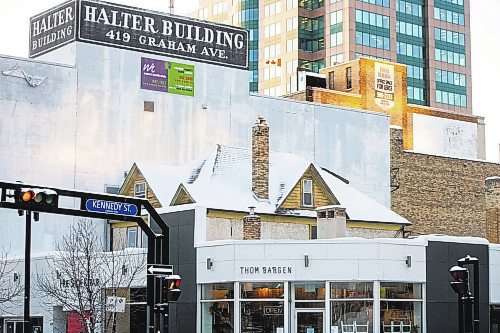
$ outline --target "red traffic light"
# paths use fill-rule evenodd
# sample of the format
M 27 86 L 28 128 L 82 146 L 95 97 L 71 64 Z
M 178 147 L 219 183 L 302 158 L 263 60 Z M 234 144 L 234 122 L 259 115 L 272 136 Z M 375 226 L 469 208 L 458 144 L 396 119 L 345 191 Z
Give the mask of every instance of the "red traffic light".
M 27 191 L 21 191 L 20 200 L 23 202 L 28 202 L 32 200 L 35 196 L 35 195 L 34 191 L 30 190 L 25 190 Z
M 30 188 L 21 188 L 16 195 L 18 202 L 23 203 L 36 205 L 43 206 L 57 206 L 58 200 L 58 196 L 56 192 L 50 189 Z

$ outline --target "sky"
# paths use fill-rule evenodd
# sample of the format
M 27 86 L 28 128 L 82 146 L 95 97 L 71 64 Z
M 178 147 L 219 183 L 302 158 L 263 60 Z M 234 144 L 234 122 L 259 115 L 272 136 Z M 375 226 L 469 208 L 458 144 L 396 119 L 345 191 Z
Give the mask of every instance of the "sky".
M 500 51 L 500 25 L 497 20 L 500 12 L 500 0 L 471 0 L 471 21 L 472 77 L 473 96 L 472 100 L 473 114 L 485 117 L 486 129 L 486 154 L 487 160 L 499 162 L 500 128 L 500 103 L 495 102 L 500 96 L 500 92 L 497 88 L 497 82 L 500 77 L 500 62 L 498 58 Z M 65 1 L 63 0 L 2 0 L 0 15 L 0 54 L 21 57 L 28 57 L 29 25 L 29 18 Z M 119 3 L 168 13 L 169 0 L 111 0 Z M 198 0 L 175 0 L 175 13 L 181 14 L 195 10 Z

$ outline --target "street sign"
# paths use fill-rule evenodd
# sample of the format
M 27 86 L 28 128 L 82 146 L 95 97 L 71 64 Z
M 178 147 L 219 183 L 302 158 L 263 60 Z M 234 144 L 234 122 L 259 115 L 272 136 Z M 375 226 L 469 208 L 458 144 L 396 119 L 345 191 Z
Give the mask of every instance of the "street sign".
M 87 211 L 95 212 L 99 212 L 132 216 L 137 215 L 138 207 L 134 204 L 119 202 L 102 200 L 94 199 L 87 199 L 86 202 L 85 207 Z
M 106 302 L 106 310 L 109 312 L 118 312 L 122 313 L 126 311 L 125 310 L 126 298 L 125 297 L 109 296 L 108 295 Z
M 147 274 L 150 275 L 172 275 L 173 273 L 173 267 L 172 265 L 152 264 L 148 264 L 147 267 Z

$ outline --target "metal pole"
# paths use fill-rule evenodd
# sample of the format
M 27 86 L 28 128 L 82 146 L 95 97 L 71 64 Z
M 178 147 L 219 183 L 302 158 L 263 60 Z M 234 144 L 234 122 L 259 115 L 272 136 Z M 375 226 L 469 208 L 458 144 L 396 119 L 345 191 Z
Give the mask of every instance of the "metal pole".
M 464 333 L 464 306 L 463 299 L 461 295 L 458 295 L 458 319 L 459 329 L 459 333 Z
M 479 299 L 480 301 L 479 292 L 480 294 L 479 285 L 479 262 L 480 261 L 477 260 L 473 261 L 474 273 L 474 333 L 480 333 L 480 323 L 479 319 L 480 307 L 479 309 L 480 304 Z
M 25 276 L 24 307 L 24 322 L 23 333 L 31 333 L 30 310 L 30 263 L 31 241 L 31 211 L 26 210 L 25 213 L 26 217 L 25 238 Z
M 465 296 L 465 333 L 473 333 L 473 329 L 472 310 L 472 297 L 469 293 L 469 295 Z
M 146 324 L 146 333 L 155 333 L 154 325 L 155 315 L 155 300 L 156 296 L 155 283 L 155 279 L 153 275 L 147 274 L 147 287 L 146 291 L 147 295 Z M 156 241 L 154 236 L 148 235 L 148 243 L 147 264 L 155 264 L 155 247 Z

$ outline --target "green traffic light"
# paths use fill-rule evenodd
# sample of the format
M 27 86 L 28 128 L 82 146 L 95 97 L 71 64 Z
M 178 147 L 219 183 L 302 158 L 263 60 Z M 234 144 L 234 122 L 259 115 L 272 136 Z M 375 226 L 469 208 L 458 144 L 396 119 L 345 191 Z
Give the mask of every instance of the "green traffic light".
M 46 204 L 50 204 L 49 205 L 54 203 L 56 196 L 57 195 L 51 194 L 49 195 L 47 195 L 45 201 Z

